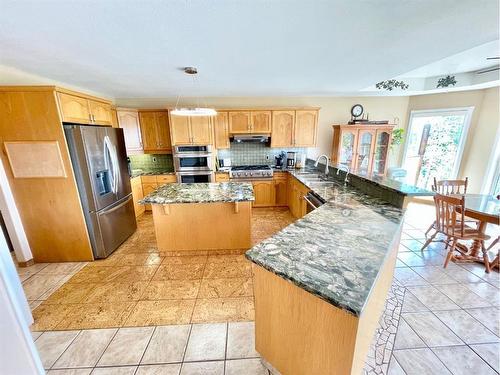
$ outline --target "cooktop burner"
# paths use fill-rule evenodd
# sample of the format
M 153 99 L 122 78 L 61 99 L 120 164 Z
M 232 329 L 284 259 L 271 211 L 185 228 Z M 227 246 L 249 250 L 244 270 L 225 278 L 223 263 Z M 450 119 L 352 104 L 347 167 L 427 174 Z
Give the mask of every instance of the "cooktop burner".
M 245 166 L 235 166 L 231 168 L 230 174 L 230 178 L 237 179 L 244 179 L 265 178 L 272 178 L 273 174 L 273 171 L 271 167 L 267 165 L 247 165 Z

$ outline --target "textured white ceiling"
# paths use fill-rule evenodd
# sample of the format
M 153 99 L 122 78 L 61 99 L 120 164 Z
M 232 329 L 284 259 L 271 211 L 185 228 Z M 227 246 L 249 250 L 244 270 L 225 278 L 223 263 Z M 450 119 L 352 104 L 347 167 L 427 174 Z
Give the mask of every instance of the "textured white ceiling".
M 16 1 L 0 0 L 0 64 L 111 96 L 123 98 L 185 96 L 243 96 L 328 95 L 345 92 L 355 92 L 382 80 L 400 75 L 449 56 L 498 39 L 498 0 L 332 0 L 328 1 L 280 0 L 178 0 L 112 1 L 54 0 Z M 199 68 L 198 86 L 194 88 L 191 81 L 178 69 L 189 64 Z

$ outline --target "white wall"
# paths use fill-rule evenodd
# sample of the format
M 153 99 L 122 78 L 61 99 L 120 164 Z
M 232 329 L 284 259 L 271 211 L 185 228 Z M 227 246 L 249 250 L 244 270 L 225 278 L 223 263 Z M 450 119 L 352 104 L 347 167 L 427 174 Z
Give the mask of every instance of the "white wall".
M 29 326 L 33 320 L 24 292 L 14 265 L 6 242 L 2 232 L 0 232 L 0 349 L 0 373 L 8 375 L 27 374 L 45 374 L 42 364 L 32 338 Z

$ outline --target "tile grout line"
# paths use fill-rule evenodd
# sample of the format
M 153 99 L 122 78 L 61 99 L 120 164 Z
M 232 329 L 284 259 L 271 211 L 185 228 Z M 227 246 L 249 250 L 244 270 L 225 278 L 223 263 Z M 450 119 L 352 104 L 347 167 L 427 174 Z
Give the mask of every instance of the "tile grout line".
M 57 358 L 50 367 L 49 370 L 52 369 L 53 369 L 53 367 L 57 362 L 63 355 L 74 342 L 80 335 L 82 331 L 83 330 L 79 330 L 77 334 L 75 336 L 71 341 L 69 344 Z
M 152 339 L 157 331 L 158 326 L 154 326 L 153 330 L 150 337 L 149 338 L 147 345 L 146 345 L 137 365 L 137 368 L 134 374 L 138 371 L 140 365 L 141 365 L 144 358 L 144 356 L 147 351 L 152 340 Z

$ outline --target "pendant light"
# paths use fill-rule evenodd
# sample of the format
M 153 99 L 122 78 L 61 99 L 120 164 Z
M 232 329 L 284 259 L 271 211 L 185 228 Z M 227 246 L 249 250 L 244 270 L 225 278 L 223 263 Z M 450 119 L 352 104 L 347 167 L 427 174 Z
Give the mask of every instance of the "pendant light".
M 217 113 L 215 109 L 206 107 L 201 107 L 199 104 L 199 97 L 198 100 L 198 105 L 195 107 L 178 107 L 179 102 L 180 98 L 180 94 L 177 98 L 175 108 L 171 112 L 172 115 L 181 116 L 215 116 Z M 193 86 L 196 86 L 196 82 L 197 68 L 193 67 L 185 67 L 184 70 L 185 73 L 193 77 Z

